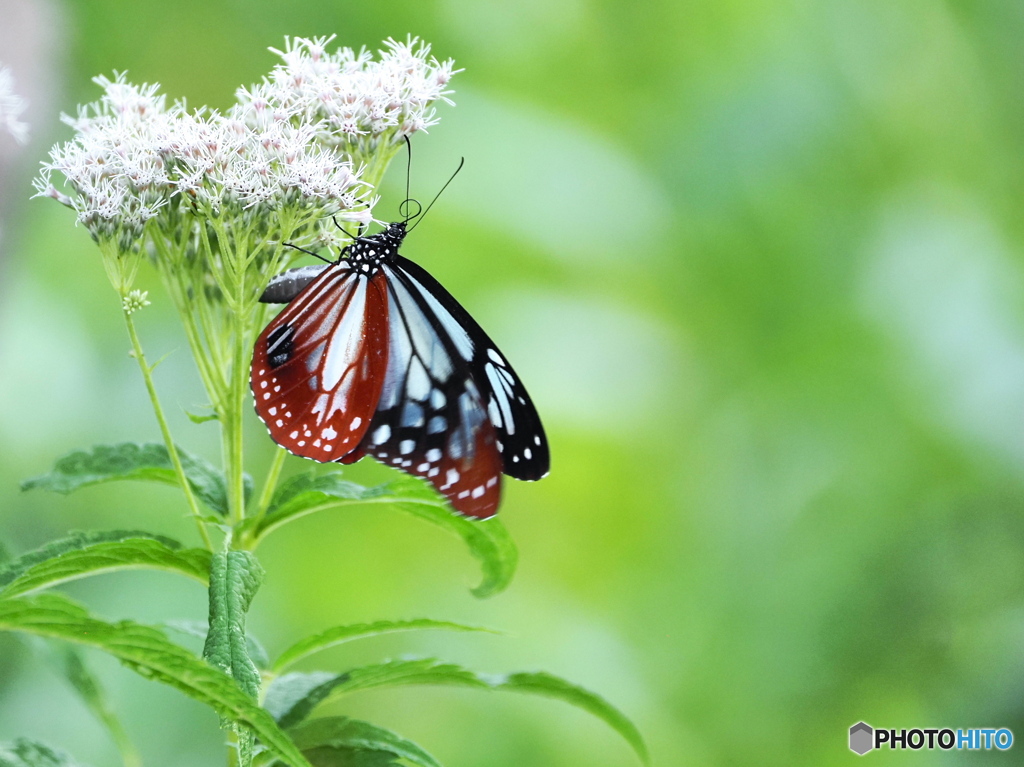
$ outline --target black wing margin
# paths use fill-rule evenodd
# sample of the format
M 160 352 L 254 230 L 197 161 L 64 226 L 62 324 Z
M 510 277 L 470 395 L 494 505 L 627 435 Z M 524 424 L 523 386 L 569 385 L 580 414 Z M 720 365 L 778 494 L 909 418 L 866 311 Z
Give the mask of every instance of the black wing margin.
M 480 394 L 480 399 L 495 430 L 503 463 L 503 473 L 520 480 L 539 480 L 548 474 L 550 466 L 549 448 L 540 418 L 523 384 L 504 356 L 483 329 L 446 289 L 423 268 L 403 256 L 397 256 L 393 273 L 414 297 L 434 326 L 435 333 L 450 339 L 458 355 L 462 357 Z

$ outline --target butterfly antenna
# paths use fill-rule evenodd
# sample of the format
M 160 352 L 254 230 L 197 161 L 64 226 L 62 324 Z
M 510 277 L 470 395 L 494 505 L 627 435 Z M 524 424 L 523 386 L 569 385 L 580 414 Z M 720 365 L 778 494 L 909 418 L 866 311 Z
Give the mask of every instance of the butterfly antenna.
M 411 185 L 411 161 L 412 157 L 411 142 L 407 135 L 404 139 L 406 143 L 408 155 L 407 166 L 406 193 L 406 197 L 399 206 L 399 214 L 404 219 L 403 223 L 407 223 L 420 215 L 423 209 L 419 201 L 412 199 L 410 191 Z M 410 207 L 413 203 L 417 205 L 416 214 L 409 214 Z
M 409 200 L 411 196 L 410 192 L 411 182 L 411 163 L 412 157 L 411 142 L 407 134 L 404 138 L 407 148 L 407 161 L 406 200 Z
M 332 216 L 332 220 L 337 228 L 345 235 L 350 238 L 353 236 L 347 230 L 342 227 L 338 221 L 336 216 Z M 361 238 L 365 225 L 360 223 L 357 230 L 357 234 L 355 235 L 355 239 Z
M 419 215 L 419 219 L 413 226 L 408 229 L 410 233 L 423 219 L 447 187 L 454 179 L 461 170 L 465 161 L 464 157 L 460 159 L 460 163 L 449 179 L 422 213 L 422 215 Z
M 304 253 L 310 255 L 327 263 L 335 263 L 325 258 L 316 253 L 301 247 L 295 245 L 291 243 L 282 243 L 287 247 L 289 247 Z

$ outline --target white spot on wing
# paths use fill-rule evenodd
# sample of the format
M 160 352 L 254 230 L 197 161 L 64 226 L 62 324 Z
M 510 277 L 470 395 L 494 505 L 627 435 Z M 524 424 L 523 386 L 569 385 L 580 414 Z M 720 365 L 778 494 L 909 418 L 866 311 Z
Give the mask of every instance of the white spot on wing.
M 408 375 L 406 387 L 407 396 L 418 401 L 424 401 L 428 398 L 431 384 L 427 372 L 418 358 L 414 358 L 411 363 Z
M 497 372 L 496 368 L 491 363 L 487 363 L 484 368 L 492 389 L 493 397 L 488 404 L 492 422 L 496 426 L 504 425 L 505 431 L 510 435 L 514 434 L 515 426 L 506 392 L 506 388 Z M 501 418 L 496 421 L 492 407 L 496 401 L 501 413 Z

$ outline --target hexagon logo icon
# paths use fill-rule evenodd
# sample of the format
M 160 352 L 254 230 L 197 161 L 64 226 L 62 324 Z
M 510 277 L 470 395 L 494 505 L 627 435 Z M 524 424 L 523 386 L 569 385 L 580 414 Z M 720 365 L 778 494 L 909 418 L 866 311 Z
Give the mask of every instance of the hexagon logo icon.
M 858 755 L 864 755 L 873 749 L 873 727 L 862 721 L 850 727 L 849 732 L 849 748 Z

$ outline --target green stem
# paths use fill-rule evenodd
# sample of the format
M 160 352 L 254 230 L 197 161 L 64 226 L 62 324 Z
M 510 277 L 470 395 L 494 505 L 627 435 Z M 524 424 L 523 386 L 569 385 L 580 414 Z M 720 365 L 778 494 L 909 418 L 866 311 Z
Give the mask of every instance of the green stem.
M 199 372 L 215 410 L 219 412 L 219 403 L 221 399 L 221 386 L 214 371 L 220 370 L 215 361 L 209 360 L 196 323 L 196 312 L 190 307 L 195 301 L 188 298 L 186 291 L 182 289 L 179 275 L 187 273 L 188 268 L 185 262 L 185 255 L 188 245 L 187 241 L 181 243 L 172 251 L 167 242 L 162 236 L 156 235 L 151 238 L 161 256 L 162 274 L 166 288 L 171 296 L 181 320 Z
M 120 754 L 124 767 L 142 767 L 143 764 L 141 756 L 122 725 L 119 720 L 111 715 L 110 718 L 103 717 L 112 738 Z
M 268 509 L 278 482 L 281 471 L 288 453 L 285 449 L 281 448 L 276 451 L 272 464 L 268 471 L 266 480 L 258 501 L 256 516 L 257 520 L 263 516 Z
M 133 352 L 142 373 L 161 432 L 173 466 L 200 534 L 207 548 L 212 550 L 212 543 L 202 520 L 202 516 L 196 499 L 184 470 L 158 397 L 152 375 L 152 369 L 146 361 L 132 317 L 128 311 L 123 313 L 132 345 Z
M 219 220 L 214 225 L 221 245 L 220 252 L 232 290 L 225 293 L 225 299 L 230 318 L 231 336 L 231 359 L 226 407 L 223 419 L 224 460 L 229 490 L 229 503 L 232 522 L 237 525 L 245 519 L 244 470 L 244 419 L 243 414 L 249 375 L 247 361 L 249 342 L 249 329 L 246 261 L 248 257 L 246 238 L 235 240 L 233 249 L 228 245 L 231 241 Z
M 245 514 L 244 481 L 243 463 L 244 459 L 244 425 L 243 410 L 245 403 L 245 393 L 248 380 L 246 361 L 246 323 L 241 311 L 234 312 L 234 344 L 231 375 L 231 391 L 229 409 L 231 413 L 229 437 L 228 476 L 231 489 L 231 509 L 233 521 L 237 524 L 244 520 Z
M 247 525 L 242 537 L 239 547 L 246 550 L 253 550 L 258 540 L 253 533 L 257 530 L 260 522 L 266 514 L 268 510 L 278 483 L 279 477 L 288 453 L 285 449 L 279 448 L 275 453 L 272 463 L 268 470 L 266 479 L 257 502 L 251 522 L 251 526 Z

